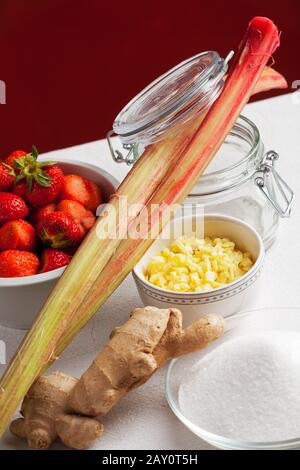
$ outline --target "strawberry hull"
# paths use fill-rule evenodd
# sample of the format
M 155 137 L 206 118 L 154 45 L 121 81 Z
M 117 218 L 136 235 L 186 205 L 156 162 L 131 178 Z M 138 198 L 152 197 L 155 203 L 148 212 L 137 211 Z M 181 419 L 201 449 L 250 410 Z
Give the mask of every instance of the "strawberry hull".
M 47 174 L 50 179 L 51 177 L 51 186 L 47 187 L 43 187 L 38 184 L 34 181 L 32 184 L 32 188 L 28 190 L 28 185 L 26 181 L 22 180 L 16 184 L 13 188 L 13 192 L 17 194 L 23 198 L 31 207 L 37 207 L 44 206 L 48 204 L 53 203 L 57 199 L 60 192 L 63 186 L 63 182 L 64 178 L 63 173 L 57 165 L 53 165 L 48 167 L 43 170 L 45 174 Z

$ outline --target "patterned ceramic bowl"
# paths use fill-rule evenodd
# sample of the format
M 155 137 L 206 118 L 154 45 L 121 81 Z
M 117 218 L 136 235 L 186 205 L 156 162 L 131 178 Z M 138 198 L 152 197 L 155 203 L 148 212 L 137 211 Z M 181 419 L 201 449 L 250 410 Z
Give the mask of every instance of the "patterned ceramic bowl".
M 144 275 L 145 269 L 153 255 L 161 251 L 165 246 L 169 246 L 171 241 L 175 237 L 157 239 L 136 266 L 133 272 L 133 276 L 140 296 L 145 305 L 151 305 L 162 308 L 177 307 L 183 312 L 184 324 L 189 324 L 203 314 L 215 313 L 227 316 L 235 313 L 245 307 L 249 308 L 255 299 L 259 285 L 258 279 L 262 270 L 264 259 L 264 249 L 262 239 L 255 229 L 241 220 L 226 216 L 214 214 L 202 217 L 203 235 L 210 237 L 226 237 L 234 241 L 239 249 L 250 252 L 254 263 L 251 269 L 239 279 L 223 287 L 207 292 L 180 293 L 159 288 L 148 282 Z M 183 233 L 188 236 L 194 231 L 195 223 L 197 223 L 197 216 L 191 216 L 174 218 L 172 232 L 176 233 L 179 226 L 189 227 Z M 201 226 L 201 220 L 199 220 L 196 226 Z

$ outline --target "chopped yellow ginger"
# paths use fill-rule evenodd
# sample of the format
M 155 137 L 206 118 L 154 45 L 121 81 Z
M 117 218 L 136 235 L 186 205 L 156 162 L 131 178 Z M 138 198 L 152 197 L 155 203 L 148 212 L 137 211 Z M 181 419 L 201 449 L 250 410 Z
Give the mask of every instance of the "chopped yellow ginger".
M 226 238 L 209 238 L 199 239 L 194 236 L 188 237 L 183 236 L 172 242 L 170 247 L 164 248 L 159 254 L 155 255 L 149 263 L 145 272 L 145 276 L 148 281 L 158 287 L 169 290 L 181 292 L 206 292 L 226 285 L 236 280 L 242 276 L 252 267 L 253 263 L 250 253 L 238 250 L 233 242 Z

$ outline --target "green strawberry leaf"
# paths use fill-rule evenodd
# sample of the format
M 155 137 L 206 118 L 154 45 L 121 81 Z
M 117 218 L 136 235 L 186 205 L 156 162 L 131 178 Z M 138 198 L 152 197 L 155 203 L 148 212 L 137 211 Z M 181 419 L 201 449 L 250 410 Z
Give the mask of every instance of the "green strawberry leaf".
M 26 179 L 27 187 L 30 194 L 32 192 L 32 188 L 33 178 L 32 176 L 27 176 Z
M 41 228 L 41 237 L 44 243 L 49 246 L 56 249 L 65 248 L 71 245 L 72 241 L 68 239 L 64 239 L 65 235 L 65 232 L 61 232 L 56 235 L 50 235 L 47 231 L 43 225 Z
M 32 145 L 32 147 L 31 154 L 35 161 L 36 159 L 37 161 L 38 155 L 38 151 L 35 145 Z
M 45 187 L 50 187 L 51 185 L 50 183 L 41 179 L 39 179 L 35 178 L 35 180 L 40 186 Z
M 14 182 L 14 184 L 16 184 L 20 181 L 25 178 L 25 174 L 24 176 L 21 172 L 20 174 L 16 175 Z
M 47 161 L 45 162 L 39 162 L 39 167 L 41 168 L 49 166 L 52 166 L 56 164 L 58 162 L 54 161 Z
M 39 170 L 38 175 L 39 176 L 46 180 L 52 180 L 52 177 L 45 172 L 41 170 Z
M 14 160 L 14 166 L 20 169 L 23 169 L 25 166 L 26 161 L 26 157 L 19 157 L 19 158 Z
M 34 178 L 36 182 L 40 185 L 44 187 L 49 187 L 51 186 L 50 182 L 52 179 L 49 175 L 41 170 L 39 170 L 37 174 L 34 175 Z
M 15 177 L 14 185 L 24 178 L 26 178 L 28 191 L 32 192 L 33 181 L 34 181 L 41 186 L 46 187 L 50 187 L 51 185 L 52 177 L 42 170 L 43 167 L 51 166 L 57 163 L 55 161 L 37 162 L 38 154 L 38 150 L 33 144 L 31 152 L 25 156 L 20 157 L 14 161 L 14 166 L 18 171 L 19 174 Z
M 11 170 L 13 170 L 12 166 L 8 164 L 3 161 L 4 162 L 1 162 L 5 167 Z
M 2 162 L 3 166 L 4 166 L 8 169 L 11 171 L 7 174 L 10 176 L 16 176 L 14 170 L 12 166 L 4 162 Z

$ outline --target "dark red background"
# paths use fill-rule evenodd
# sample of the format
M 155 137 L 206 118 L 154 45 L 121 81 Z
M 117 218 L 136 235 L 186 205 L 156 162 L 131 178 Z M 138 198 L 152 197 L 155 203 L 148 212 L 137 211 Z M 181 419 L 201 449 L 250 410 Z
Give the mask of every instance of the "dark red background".
M 1 143 L 0 157 L 16 147 L 28 149 L 33 142 L 41 151 L 68 146 L 104 137 L 118 111 L 134 95 L 150 81 L 180 61 L 200 51 L 214 49 L 225 55 L 230 48 L 236 48 L 249 20 L 257 14 L 271 17 L 282 31 L 282 46 L 275 56 L 277 68 L 285 74 L 290 84 L 293 80 L 300 79 L 300 69 L 298 59 L 300 43 L 300 0 L 277 1 L 271 0 L 187 1 L 165 0 L 140 1 L 62 0 L 0 0 L 0 79 L 7 83 L 7 104 L 0 106 Z

